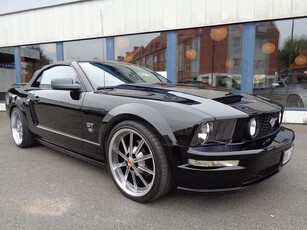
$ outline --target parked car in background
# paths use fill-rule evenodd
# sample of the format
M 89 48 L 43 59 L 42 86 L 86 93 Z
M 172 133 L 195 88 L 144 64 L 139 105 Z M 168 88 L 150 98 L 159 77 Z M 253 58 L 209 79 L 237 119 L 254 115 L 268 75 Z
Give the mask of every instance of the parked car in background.
M 253 79 L 253 93 L 267 98 L 277 102 L 281 104 L 286 107 L 298 108 L 302 108 L 307 107 L 307 77 L 301 76 L 298 81 L 295 82 L 291 81 L 287 78 L 281 78 L 277 76 L 273 75 L 255 75 Z M 220 87 L 233 88 L 240 90 L 241 86 L 236 79 L 242 78 L 240 77 L 234 77 L 228 74 L 224 73 L 210 73 L 199 75 L 194 82 L 194 84 L 199 84 L 202 82 L 213 86 Z M 180 83 L 192 83 L 192 81 L 186 81 L 180 81 Z
M 200 81 L 208 84 L 214 86 L 218 87 L 222 87 L 231 88 L 240 89 L 241 86 L 234 80 L 232 76 L 225 73 L 209 73 L 207 74 L 202 74 L 197 77 L 196 81 Z
M 20 148 L 30 147 L 37 142 L 98 165 L 107 167 L 117 188 L 127 197 L 138 202 L 147 202 L 155 200 L 168 192 L 174 186 L 183 190 L 204 192 L 211 191 L 225 191 L 241 189 L 266 179 L 278 172 L 291 158 L 293 151 L 294 132 L 281 124 L 284 110 L 280 105 L 271 103 L 266 100 L 226 88 L 218 88 L 204 84 L 180 84 L 172 87 L 165 78 L 142 67 L 126 63 L 90 61 L 61 62 L 46 66 L 36 72 L 30 82 L 25 86 L 14 86 L 6 92 L 6 110 L 10 119 L 11 134 L 15 143 Z
M 307 107 L 307 81 L 295 81 L 297 82 L 290 81 L 286 78 L 279 78 L 279 80 L 271 81 L 270 84 L 267 84 L 263 86 L 254 87 L 253 91 L 255 94 L 263 96 L 279 103 L 287 107 L 302 108 Z

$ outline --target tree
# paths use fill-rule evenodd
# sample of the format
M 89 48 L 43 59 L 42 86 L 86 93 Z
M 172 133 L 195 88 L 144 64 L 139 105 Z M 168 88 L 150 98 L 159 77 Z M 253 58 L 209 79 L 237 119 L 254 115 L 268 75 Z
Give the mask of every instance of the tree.
M 29 46 L 26 48 L 39 51 L 39 59 L 29 59 L 26 63 L 24 77 L 25 77 L 25 81 L 28 82 L 32 77 L 35 71 L 41 68 L 46 65 L 51 63 L 52 61 L 49 57 L 44 54 L 43 51 L 40 46 L 34 45 L 33 46 Z
M 280 65 L 283 66 L 290 67 L 291 64 L 293 64 L 296 57 L 301 54 L 304 49 L 307 49 L 307 39 L 305 35 L 304 37 L 296 38 L 296 37 L 292 39 L 290 38 L 287 39 L 284 43 L 283 47 L 279 50 L 280 56 Z

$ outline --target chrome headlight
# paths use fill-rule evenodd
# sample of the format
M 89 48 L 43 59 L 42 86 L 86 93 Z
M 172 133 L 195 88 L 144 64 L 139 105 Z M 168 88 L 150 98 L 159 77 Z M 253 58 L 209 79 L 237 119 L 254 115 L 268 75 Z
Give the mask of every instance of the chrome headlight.
M 234 130 L 236 122 L 236 119 L 230 119 L 228 120 L 223 120 L 206 122 L 202 124 L 197 128 L 192 140 L 191 143 L 192 146 L 198 146 L 203 145 L 210 142 L 214 143 L 219 142 L 229 142 L 229 141 L 232 137 Z
M 257 134 L 258 126 L 256 118 L 252 118 L 248 124 L 249 133 L 252 138 L 254 138 Z
M 198 134 L 197 132 L 197 137 L 200 143 L 203 144 L 208 140 L 210 133 L 213 129 L 213 123 L 211 122 L 210 122 L 203 124 L 199 129 Z

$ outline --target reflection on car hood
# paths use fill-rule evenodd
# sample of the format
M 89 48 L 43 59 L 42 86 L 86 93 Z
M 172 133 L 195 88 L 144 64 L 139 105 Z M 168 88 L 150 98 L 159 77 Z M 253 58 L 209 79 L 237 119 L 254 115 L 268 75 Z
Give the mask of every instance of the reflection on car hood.
M 265 113 L 274 111 L 278 111 L 281 109 L 279 105 L 273 104 L 268 100 L 240 92 L 232 89 L 218 88 L 210 86 L 184 85 L 169 86 L 163 85 L 133 84 L 133 85 L 126 84 L 117 86 L 110 94 L 130 97 L 148 99 L 162 101 L 181 103 L 199 110 L 204 111 L 216 117 L 220 117 L 221 113 L 225 114 L 229 113 L 233 115 L 235 114 L 239 117 L 243 117 L 247 114 L 251 115 L 254 114 Z

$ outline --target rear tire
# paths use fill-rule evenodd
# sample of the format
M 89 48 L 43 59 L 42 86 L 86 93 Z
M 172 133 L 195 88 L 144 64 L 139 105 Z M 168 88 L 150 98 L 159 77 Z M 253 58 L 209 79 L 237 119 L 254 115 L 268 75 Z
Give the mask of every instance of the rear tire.
M 33 135 L 27 126 L 24 114 L 17 108 L 14 108 L 11 113 L 10 120 L 11 133 L 14 141 L 17 146 L 21 148 L 25 148 L 34 145 L 34 139 Z
M 286 103 L 286 107 L 288 107 L 303 108 L 304 106 L 304 104 L 301 98 L 297 95 L 289 95 L 289 97 L 287 99 Z
M 171 188 L 172 179 L 170 169 L 164 149 L 161 143 L 154 133 L 149 128 L 138 122 L 132 121 L 123 121 L 114 127 L 111 132 L 108 139 L 107 155 L 108 167 L 111 173 L 113 181 L 119 190 L 127 197 L 132 200 L 143 203 L 152 201 L 167 193 Z

